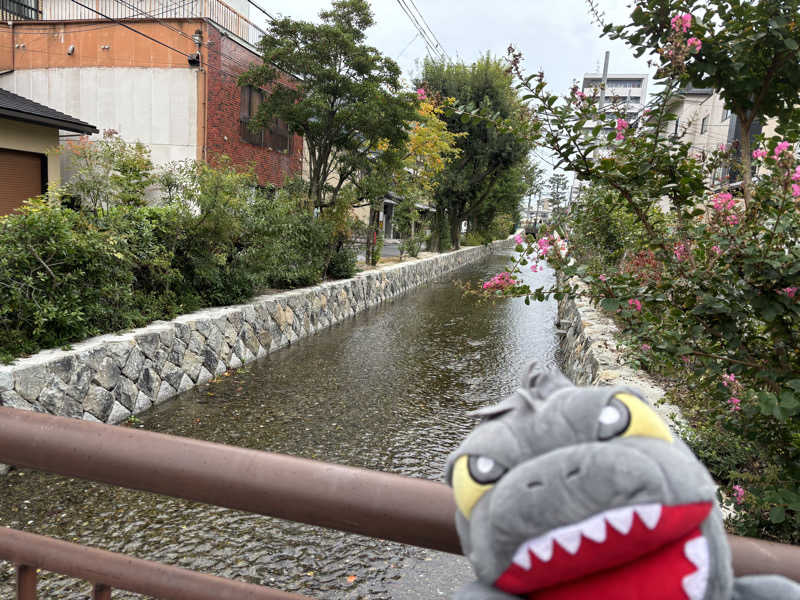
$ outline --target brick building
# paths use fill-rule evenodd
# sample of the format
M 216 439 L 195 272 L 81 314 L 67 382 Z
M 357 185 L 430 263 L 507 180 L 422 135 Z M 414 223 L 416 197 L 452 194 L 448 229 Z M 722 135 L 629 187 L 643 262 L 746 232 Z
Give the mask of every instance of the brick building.
M 255 45 L 263 32 L 247 19 L 247 0 L 236 0 L 238 11 L 220 0 L 204 0 L 176 3 L 164 0 L 96 0 L 89 8 L 67 0 L 18 0 L 0 9 L 0 87 L 95 125 L 99 131 L 114 130 L 124 139 L 149 145 L 155 164 L 194 158 L 215 164 L 221 155 L 228 155 L 237 166 L 253 167 L 261 184 L 281 184 L 286 176 L 302 171 L 302 138 L 290 134 L 282 122 L 262 131 L 251 131 L 246 123 L 267 91 L 238 86 L 238 76 L 260 60 Z M 61 131 L 60 140 L 74 139 L 74 133 Z M 292 85 L 289 76 L 281 84 Z

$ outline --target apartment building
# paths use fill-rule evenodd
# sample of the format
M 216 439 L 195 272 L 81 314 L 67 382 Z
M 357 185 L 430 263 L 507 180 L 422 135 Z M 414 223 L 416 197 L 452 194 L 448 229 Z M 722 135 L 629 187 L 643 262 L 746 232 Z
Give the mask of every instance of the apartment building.
M 605 99 L 607 108 L 622 108 L 626 115 L 627 120 L 632 121 L 641 113 L 647 101 L 647 92 L 648 74 L 607 74 L 605 88 Z M 603 75 L 596 73 L 586 73 L 583 78 L 581 88 L 583 93 L 590 96 L 600 93 L 603 86 Z
M 302 138 L 291 134 L 280 120 L 267 129 L 252 131 L 247 125 L 268 90 L 238 86 L 238 77 L 252 65 L 262 62 L 255 46 L 264 32 L 248 19 L 248 0 L 231 0 L 231 4 L 218 0 L 95 0 L 86 4 L 78 0 L 6 0 L 0 9 L 0 87 L 96 126 L 100 133 L 111 129 L 128 141 L 140 141 L 150 147 L 155 164 L 193 158 L 214 164 L 225 154 L 238 166 L 253 167 L 261 184 L 281 184 L 286 176 L 301 172 Z M 61 131 L 60 141 L 76 138 L 73 132 Z M 286 75 L 279 84 L 294 85 L 292 78 Z

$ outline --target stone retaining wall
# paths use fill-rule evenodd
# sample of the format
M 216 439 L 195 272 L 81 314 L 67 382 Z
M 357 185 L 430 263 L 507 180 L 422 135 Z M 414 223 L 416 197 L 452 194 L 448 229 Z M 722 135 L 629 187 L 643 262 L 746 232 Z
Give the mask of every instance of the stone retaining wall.
M 445 273 L 481 259 L 502 247 L 514 247 L 513 239 L 496 242 L 489 247 L 472 247 L 419 260 L 413 260 L 362 273 L 351 279 L 328 282 L 313 287 L 256 297 L 250 304 L 208 309 L 181 316 L 169 322 L 161 321 L 127 333 L 96 337 L 75 345 L 69 350 L 47 350 L 0 368 L 0 398 L 2 405 L 111 424 L 118 423 L 195 386 L 206 382 L 230 369 L 234 369 L 396 296 Z
M 665 391 L 655 380 L 642 371 L 626 365 L 625 349 L 617 343 L 619 331 L 612 319 L 585 299 L 566 297 L 559 302 L 558 313 L 562 363 L 561 368 L 565 375 L 579 385 L 614 385 L 627 386 L 638 389 L 649 403 L 672 425 L 673 418 L 681 419 L 677 407 L 661 402 Z

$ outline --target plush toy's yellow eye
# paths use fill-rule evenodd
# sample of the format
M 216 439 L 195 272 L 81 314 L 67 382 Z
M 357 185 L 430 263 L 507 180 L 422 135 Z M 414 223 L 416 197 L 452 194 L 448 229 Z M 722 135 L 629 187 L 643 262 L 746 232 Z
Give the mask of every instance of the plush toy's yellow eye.
M 456 504 L 461 513 L 468 519 L 475 505 L 479 500 L 508 469 L 488 457 L 463 455 L 456 460 L 453 467 L 452 482 Z
M 642 436 L 665 440 L 665 441 L 670 442 L 674 441 L 672 435 L 664 421 L 645 403 L 640 398 L 628 393 L 618 393 L 613 397 L 625 405 L 630 415 L 630 421 L 622 436 Z

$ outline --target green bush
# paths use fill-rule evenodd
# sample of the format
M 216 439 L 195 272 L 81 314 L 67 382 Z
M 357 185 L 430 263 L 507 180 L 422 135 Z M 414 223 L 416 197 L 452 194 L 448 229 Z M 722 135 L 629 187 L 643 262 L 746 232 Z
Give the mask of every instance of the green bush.
M 327 268 L 327 276 L 334 279 L 344 279 L 353 277 L 357 271 L 356 263 L 357 261 L 357 253 L 354 248 L 347 246 L 343 246 L 339 250 L 333 253 Z
M 100 229 L 82 214 L 38 199 L 27 204 L 17 213 L 0 218 L 0 360 L 7 361 L 19 355 L 139 324 L 140 315 L 135 306 L 134 283 L 135 279 L 125 242 L 113 232 Z
M 466 246 L 479 246 L 485 244 L 489 242 L 485 236 L 485 235 L 477 231 L 469 231 L 462 237 L 461 245 Z

